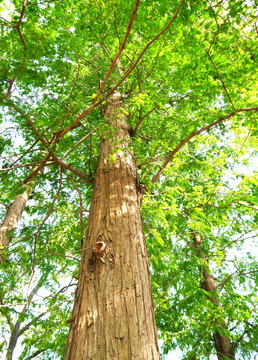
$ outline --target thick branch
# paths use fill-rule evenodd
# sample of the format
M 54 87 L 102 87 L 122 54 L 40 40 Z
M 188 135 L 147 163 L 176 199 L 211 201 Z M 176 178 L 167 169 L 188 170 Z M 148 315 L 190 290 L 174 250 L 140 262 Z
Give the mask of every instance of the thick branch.
M 193 238 L 193 246 L 196 250 L 197 256 L 204 260 L 205 264 L 200 270 L 202 271 L 203 281 L 201 286 L 205 291 L 209 293 L 209 299 L 212 303 L 216 305 L 220 313 L 219 315 L 217 327 L 222 330 L 227 329 L 227 328 L 223 314 L 221 310 L 218 294 L 217 295 L 214 279 L 210 271 L 207 257 L 200 247 L 202 243 L 201 237 L 194 231 Z M 219 331 L 213 331 L 213 337 L 217 354 L 218 360 L 222 360 L 226 357 L 230 359 L 234 359 L 234 356 L 231 342 L 229 337 L 221 335 Z
M 12 234 L 15 229 L 27 202 L 30 197 L 34 187 L 34 184 L 29 184 L 23 187 L 24 190 L 22 194 L 17 195 L 15 199 L 11 205 L 8 209 L 3 221 L 0 226 L 0 265 L 3 261 L 3 257 L 2 254 L 8 246 L 12 237 Z

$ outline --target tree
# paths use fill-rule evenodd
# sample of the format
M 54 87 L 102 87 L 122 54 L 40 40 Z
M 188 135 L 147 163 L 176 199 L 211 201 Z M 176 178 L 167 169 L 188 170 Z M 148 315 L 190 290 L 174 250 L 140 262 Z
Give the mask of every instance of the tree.
M 153 245 L 150 249 L 150 260 L 154 267 L 155 285 L 156 320 L 164 342 L 164 351 L 178 347 L 184 352 L 185 358 L 190 359 L 206 358 L 216 351 L 218 358 L 229 352 L 228 358 L 255 358 L 251 351 L 257 351 L 257 343 L 255 339 L 257 335 L 256 300 L 256 285 L 257 281 L 256 254 L 251 251 L 252 241 L 257 235 L 256 219 L 257 215 L 252 206 L 256 200 L 255 188 L 250 184 L 257 180 L 249 176 L 240 176 L 241 180 L 236 187 L 236 179 L 229 181 L 230 169 L 225 169 L 226 174 L 221 171 L 221 165 L 225 160 L 216 155 L 211 158 L 202 153 L 198 167 L 196 169 L 196 158 L 186 165 L 182 162 L 172 190 L 165 183 L 159 199 L 157 194 L 144 210 L 144 218 L 148 220 L 150 243 L 154 243 L 154 236 L 159 242 L 159 256 L 164 261 L 156 262 L 157 251 Z M 175 237 L 176 241 L 167 242 L 167 237 Z M 174 167 L 173 174 L 178 173 Z M 157 206 L 163 210 L 158 211 Z
M 225 293 L 217 294 L 214 287 L 227 288 L 233 279 L 254 280 L 253 259 L 246 263 L 246 269 L 238 271 L 239 276 L 225 275 L 226 267 L 211 269 L 210 258 L 216 254 L 221 258 L 226 257 L 227 247 L 234 244 L 235 238 L 245 233 L 245 225 L 254 236 L 255 228 L 257 181 L 254 174 L 247 174 L 241 182 L 235 165 L 240 161 L 248 163 L 247 157 L 255 156 L 256 115 L 258 110 L 255 93 L 255 31 L 253 3 L 240 0 L 228 1 L 182 1 L 177 3 L 145 1 L 127 2 L 57 1 L 36 2 L 12 1 L 2 19 L 1 102 L 4 116 L 1 153 L 2 163 L 1 188 L 4 220 L 6 207 L 15 202 L 23 183 L 32 182 L 37 173 L 36 187 L 25 209 L 23 218 L 10 242 L 4 241 L 2 270 L 6 278 L 1 287 L 1 299 L 6 316 L 10 316 L 18 299 L 12 295 L 11 302 L 6 298 L 7 278 L 13 283 L 11 294 L 15 294 L 15 274 L 22 268 L 22 283 L 29 287 L 43 272 L 51 277 L 44 285 L 46 291 L 58 292 L 59 276 L 79 278 L 71 318 L 63 317 L 60 326 L 66 321 L 70 326 L 65 355 L 62 346 L 55 348 L 30 342 L 24 337 L 26 345 L 22 357 L 37 354 L 43 359 L 60 355 L 67 359 L 112 359 L 116 358 L 159 359 L 147 251 L 143 231 L 146 235 L 153 283 L 153 292 L 158 324 L 165 351 L 174 346 L 167 334 L 183 334 L 182 324 L 194 313 L 195 321 L 186 338 L 176 335 L 176 346 L 186 350 L 186 356 L 205 358 L 216 352 L 219 359 L 233 358 L 238 348 L 242 353 L 255 351 L 251 343 L 242 345 L 246 336 L 252 337 L 257 328 L 252 318 L 253 291 L 245 301 L 237 300 L 239 309 L 246 307 L 246 315 L 239 317 L 227 307 Z M 183 258 L 187 254 L 185 245 L 179 246 L 182 238 L 190 248 L 189 265 L 195 273 L 193 286 L 188 283 Z M 203 304 L 209 316 L 199 316 L 192 305 L 193 299 Z M 237 219 L 230 231 L 226 225 L 227 215 Z M 227 297 L 234 303 L 235 299 L 232 289 Z M 225 177 L 228 170 L 234 173 L 230 180 Z M 183 278 L 174 274 L 181 267 Z M 223 235 L 214 240 L 217 231 L 222 231 Z M 181 283 L 181 297 L 175 290 Z M 170 326 L 176 318 L 181 324 Z M 172 247 L 177 247 L 177 253 L 171 254 Z M 234 322 L 234 331 L 227 326 Z M 182 303 L 177 310 L 175 301 Z M 220 340 L 227 344 L 220 347 Z M 141 201 L 143 221 L 140 213 Z
M 14 232 L 19 220 L 26 205 L 32 193 L 35 186 L 35 175 L 37 175 L 44 166 L 48 160 L 49 156 L 48 158 L 42 162 L 39 166 L 35 168 L 29 177 L 23 181 L 23 184 L 19 190 L 12 204 L 7 208 L 6 214 L 0 227 L 0 250 L 1 248 L 0 257 L 0 265 L 3 260 L 2 254 L 8 246 L 11 240 L 12 234 Z
M 7 354 L 6 358 L 9 360 L 13 360 L 13 356 L 14 350 L 17 344 L 17 342 L 20 336 L 31 327 L 33 320 L 31 321 L 21 328 L 21 323 L 20 319 L 17 320 L 15 324 L 12 324 L 9 318 L 7 316 L 7 323 L 8 321 L 11 329 L 11 335 L 10 340 L 8 345 Z M 41 285 L 41 281 L 39 281 L 28 297 L 28 299 L 30 302 L 39 289 Z M 21 316 L 25 314 L 27 309 L 25 305 L 21 313 Z M 44 312 L 37 316 L 37 320 L 44 316 L 46 313 L 45 314 Z

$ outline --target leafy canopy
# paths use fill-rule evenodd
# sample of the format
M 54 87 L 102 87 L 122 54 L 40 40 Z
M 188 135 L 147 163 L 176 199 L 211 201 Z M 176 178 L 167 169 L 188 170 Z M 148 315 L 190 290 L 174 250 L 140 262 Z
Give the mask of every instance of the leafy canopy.
M 227 325 L 226 334 L 235 342 L 239 358 L 251 358 L 257 346 L 257 329 L 254 317 L 256 264 L 252 244 L 257 228 L 257 174 L 253 166 L 257 151 L 257 69 L 255 2 L 251 0 L 212 1 L 135 1 L 68 1 L 1 1 L 0 86 L 1 124 L 0 152 L 2 169 L 0 173 L 1 217 L 5 216 L 7 208 L 23 190 L 22 184 L 27 181 L 35 189 L 8 249 L 1 271 L 0 297 L 1 307 L 1 328 L 5 338 L 0 349 L 5 349 L 15 321 L 32 324 L 22 335 L 23 347 L 21 360 L 39 352 L 38 359 L 60 358 L 63 353 L 73 295 L 71 291 L 79 265 L 81 242 L 86 226 L 101 134 L 110 130 L 103 113 L 104 104 L 113 90 L 118 89 L 123 96 L 123 109 L 128 115 L 140 184 L 144 191 L 142 210 L 149 255 L 157 323 L 165 354 L 171 349 L 181 348 L 186 359 L 194 352 L 201 359 L 208 359 L 215 352 L 212 334 L 217 330 L 222 310 Z M 215 308 L 201 284 L 203 268 L 207 269 L 215 279 L 222 309 Z M 41 279 L 45 280 L 25 312 L 20 311 L 30 292 L 29 287 Z M 199 257 L 192 245 L 194 232 L 200 233 L 205 260 Z M 30 173 L 44 161 L 44 166 L 31 183 Z M 41 307 L 46 314 L 37 319 Z

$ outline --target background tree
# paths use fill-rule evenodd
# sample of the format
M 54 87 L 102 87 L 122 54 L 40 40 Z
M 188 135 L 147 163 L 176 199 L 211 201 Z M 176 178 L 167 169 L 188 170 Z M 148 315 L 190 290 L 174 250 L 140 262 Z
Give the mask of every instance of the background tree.
M 224 337 L 232 353 L 230 358 L 251 358 L 257 349 L 256 335 L 257 331 L 256 306 L 256 287 L 257 279 L 256 256 L 254 239 L 257 235 L 257 211 L 253 207 L 256 197 L 252 183 L 257 180 L 250 176 L 239 176 L 237 172 L 225 168 L 225 173 L 219 171 L 222 163 L 220 153 L 218 157 L 210 159 L 204 156 L 196 169 L 196 159 L 186 165 L 180 162 L 180 176 L 176 176 L 176 168 L 171 173 L 175 185 L 173 189 L 168 186 L 163 187 L 161 199 L 155 194 L 144 210 L 144 218 L 147 219 L 151 238 L 148 243 L 152 244 L 155 237 L 159 242 L 159 255 L 164 261 L 157 261 L 156 246 L 149 247 L 150 260 L 153 267 L 156 310 L 156 320 L 164 340 L 164 352 L 172 348 L 180 347 L 187 359 L 206 358 L 216 351 L 220 357 L 219 345 L 214 347 L 214 334 Z M 173 241 L 168 241 L 169 236 Z
M 16 199 L 23 183 L 33 180 L 35 166 L 42 169 L 33 194 L 9 246 L 3 253 L 1 296 L 4 332 L 7 318 L 16 319 L 19 304 L 27 304 L 31 286 L 44 274 L 48 274 L 41 301 L 31 304 L 38 312 L 40 304 L 49 315 L 47 322 L 33 314 L 28 314 L 27 324 L 32 323 L 40 329 L 46 329 L 43 343 L 37 335 L 31 342 L 27 332 L 23 333 L 24 348 L 21 358 L 49 358 L 62 357 L 67 330 L 63 327 L 66 320 L 74 327 L 74 318 L 67 315 L 72 309 L 71 292 L 58 292 L 78 275 L 79 261 L 82 255 L 78 296 L 86 263 L 90 259 L 96 239 L 87 237 L 81 249 L 87 222 L 93 184 L 98 188 L 96 176 L 99 172 L 104 143 L 110 143 L 109 154 L 104 152 L 110 166 L 102 173 L 114 170 L 123 156 L 125 162 L 137 167 L 138 177 L 133 169 L 130 185 L 135 187 L 131 208 L 142 198 L 142 211 L 149 255 L 157 322 L 165 353 L 170 349 L 180 347 L 185 357 L 207 359 L 215 353 L 220 359 L 230 355 L 222 352 L 213 340 L 216 334 L 231 343 L 230 356 L 251 357 L 257 345 L 255 341 L 256 323 L 254 316 L 255 300 L 254 284 L 256 272 L 250 241 L 255 235 L 257 219 L 257 179 L 251 165 L 257 150 L 256 133 L 257 127 L 255 34 L 256 30 L 253 1 L 183 1 L 172 4 L 168 1 L 104 2 L 39 1 L 27 2 L 12 1 L 2 6 L 0 78 L 2 115 L 1 146 L 1 217 L 5 218 L 7 209 Z M 109 256 L 118 254 L 118 234 L 111 234 L 105 241 Z M 95 280 L 103 281 L 101 268 L 113 267 L 98 259 L 94 271 Z M 203 285 L 206 272 L 214 282 L 214 292 Z M 99 188 L 107 195 L 112 187 L 106 179 Z M 119 107 L 111 109 L 115 94 L 119 94 Z M 137 283 L 138 271 L 133 272 L 131 283 Z M 50 346 L 48 338 L 52 332 L 55 339 Z M 112 180 L 124 182 L 117 173 Z M 64 303 L 57 311 L 58 299 Z M 200 238 L 198 245 L 194 239 L 197 234 Z M 123 338 L 118 336 L 115 341 L 121 343 Z M 55 317 L 51 308 L 59 314 Z

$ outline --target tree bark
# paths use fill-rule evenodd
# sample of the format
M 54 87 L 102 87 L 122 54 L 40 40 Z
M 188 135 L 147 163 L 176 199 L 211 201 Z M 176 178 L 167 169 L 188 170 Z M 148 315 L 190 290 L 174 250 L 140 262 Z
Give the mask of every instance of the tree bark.
M 9 245 L 13 233 L 16 227 L 27 202 L 31 195 L 34 186 L 30 184 L 26 185 L 23 185 L 25 191 L 21 194 L 17 195 L 15 199 L 11 205 L 8 209 L 5 217 L 0 227 L 0 266 L 3 261 L 3 254 L 5 250 Z
M 104 134 L 99 149 L 99 157 L 88 222 L 82 254 L 78 285 L 72 317 L 69 321 L 71 325 L 66 347 L 65 360 L 125 360 L 129 359 L 142 360 L 155 360 L 160 359 L 157 341 L 157 334 L 154 315 L 148 259 L 140 211 L 140 196 L 137 185 L 137 170 L 134 158 L 126 117 L 121 108 L 120 94 L 115 93 L 111 98 L 107 106 L 105 115 L 112 129 L 109 134 Z
M 0 227 L 0 266 L 3 261 L 3 254 L 5 250 L 9 245 L 13 234 L 24 209 L 35 187 L 36 183 L 35 179 L 32 179 L 36 176 L 41 172 L 47 162 L 51 158 L 49 153 L 42 162 L 32 172 L 27 178 L 23 180 L 23 184 L 21 188 L 23 189 L 22 194 L 16 196 L 15 200 L 8 209 L 5 217 Z
M 201 243 L 200 237 L 194 232 L 194 246 L 196 249 L 199 256 L 205 261 L 206 265 L 202 270 L 202 274 L 203 278 L 202 288 L 206 291 L 210 293 L 209 300 L 219 308 L 221 308 L 220 305 L 218 295 L 216 291 L 216 286 L 213 278 L 208 268 L 208 260 L 205 254 L 199 247 Z M 224 360 L 227 358 L 231 359 L 235 359 L 232 345 L 230 339 L 226 336 L 221 335 L 219 329 L 222 331 L 227 329 L 225 321 L 221 315 L 218 326 L 219 330 L 214 332 L 213 337 L 217 354 L 218 360 Z

